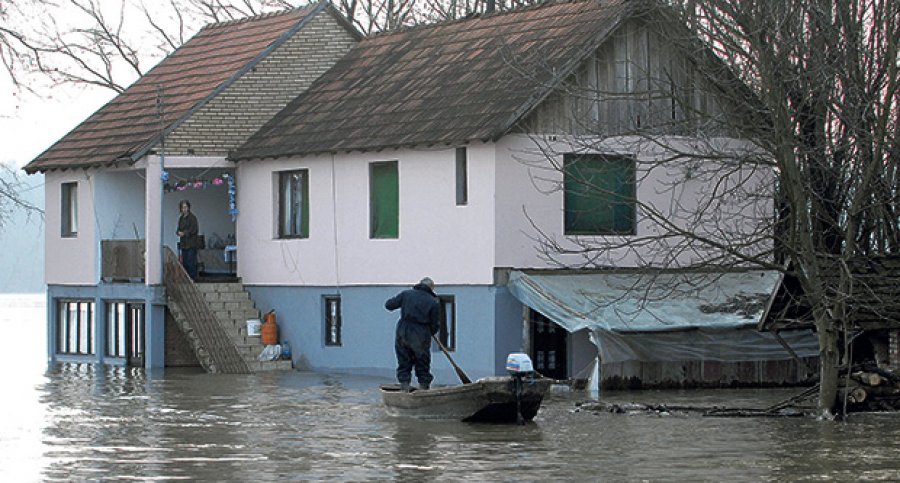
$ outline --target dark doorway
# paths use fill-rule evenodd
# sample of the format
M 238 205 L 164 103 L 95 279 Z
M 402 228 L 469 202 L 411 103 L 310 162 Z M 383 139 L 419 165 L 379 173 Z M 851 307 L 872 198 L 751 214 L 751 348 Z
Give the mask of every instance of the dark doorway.
M 538 312 L 529 309 L 531 328 L 532 352 L 530 356 L 536 370 L 546 377 L 557 379 L 568 379 L 567 354 L 568 332 L 557 324 Z
M 145 326 L 144 303 L 120 302 L 108 302 L 107 307 L 107 356 L 125 358 L 129 366 L 138 367 L 144 367 Z
M 145 329 L 144 304 L 129 304 L 129 326 L 128 343 L 129 347 L 128 354 L 128 365 L 134 367 L 144 367 L 145 351 Z

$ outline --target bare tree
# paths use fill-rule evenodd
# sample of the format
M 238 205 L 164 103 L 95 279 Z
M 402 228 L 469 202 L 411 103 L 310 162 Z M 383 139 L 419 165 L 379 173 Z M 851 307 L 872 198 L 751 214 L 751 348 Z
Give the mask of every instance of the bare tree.
M 20 211 L 24 213 L 27 219 L 33 216 L 43 216 L 43 211 L 27 200 L 22 194 L 28 187 L 19 177 L 15 170 L 6 164 L 0 163 L 0 229 L 2 229 L 11 218 L 16 211 Z
M 621 32 L 624 47 L 619 52 L 631 52 L 634 58 L 617 58 L 620 64 L 601 66 L 599 71 L 615 73 L 609 85 L 584 68 L 569 82 L 564 104 L 569 111 L 568 133 L 589 152 L 633 152 L 638 162 L 636 186 L 652 173 L 664 172 L 652 203 L 603 184 L 564 163 L 554 143 L 538 140 L 549 173 L 535 183 L 549 190 L 566 190 L 565 179 L 618 202 L 635 204 L 640 232 L 595 236 L 554 236 L 535 220 L 535 236 L 546 258 L 562 265 L 605 266 L 627 261 L 650 272 L 665 267 L 757 267 L 782 271 L 799 281 L 819 338 L 821 367 L 819 409 L 828 416 L 836 409 L 838 373 L 851 333 L 849 304 L 860 287 L 850 268 L 854 262 L 900 250 L 900 180 L 898 176 L 900 112 L 900 35 L 900 3 L 890 0 L 675 0 L 666 5 L 649 3 L 644 23 L 666 40 L 648 43 L 652 49 L 676 49 L 681 55 L 650 55 L 626 41 L 645 34 Z M 531 120 L 540 123 L 540 113 Z
M 33 85 L 37 81 L 43 81 L 40 85 L 54 86 L 62 84 L 94 86 L 121 92 L 146 71 L 147 66 L 171 52 L 205 24 L 236 19 L 292 7 L 290 2 L 279 0 L 169 0 L 163 3 L 148 2 L 83 0 L 23 0 L 14 4 L 5 2 L 0 8 L 0 53 L 6 73 L 18 88 L 31 90 L 40 95 Z

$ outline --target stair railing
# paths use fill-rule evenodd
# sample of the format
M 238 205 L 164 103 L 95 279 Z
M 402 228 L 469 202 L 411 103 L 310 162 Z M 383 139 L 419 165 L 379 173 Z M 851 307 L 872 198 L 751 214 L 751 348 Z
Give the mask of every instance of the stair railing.
M 203 295 L 189 276 L 171 249 L 165 247 L 165 268 L 164 272 L 165 284 L 169 300 L 174 302 L 182 316 L 185 327 L 181 327 L 184 332 L 193 332 L 195 337 L 185 333 L 201 364 L 207 372 L 218 373 L 244 374 L 253 372 L 246 362 L 240 355 L 234 343 L 217 320 Z

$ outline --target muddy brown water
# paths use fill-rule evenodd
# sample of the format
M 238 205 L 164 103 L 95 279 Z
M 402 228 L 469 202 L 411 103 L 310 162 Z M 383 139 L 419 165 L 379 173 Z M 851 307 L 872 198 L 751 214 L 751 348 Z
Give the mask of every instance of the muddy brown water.
M 710 418 L 691 413 L 632 412 L 623 414 L 578 410 L 580 401 L 756 408 L 766 407 L 798 393 L 799 389 L 610 392 L 597 395 L 555 391 L 546 400 L 533 423 L 522 426 L 417 421 L 387 415 L 376 387 L 386 380 L 356 376 L 293 372 L 234 376 L 209 375 L 196 370 L 149 371 L 78 364 L 47 365 L 40 347 L 23 345 L 17 318 L 5 312 L 0 318 L 6 336 L 0 346 L 0 482 L 50 481 L 173 480 L 208 481 L 611 481 L 900 481 L 900 413 L 854 414 L 845 422 L 819 421 L 812 418 Z
M 0 474 L 4 481 L 105 480 L 109 479 L 239 481 L 308 480 L 513 481 L 897 481 L 900 477 L 900 417 L 896 414 L 853 415 L 847 422 L 819 421 L 809 418 L 710 418 L 692 414 L 641 412 L 618 414 L 579 410 L 578 402 L 592 399 L 588 393 L 553 392 L 532 423 L 522 426 L 418 421 L 386 415 L 376 388 L 382 379 L 296 372 L 245 376 L 211 375 L 192 370 L 147 371 L 60 363 L 7 395 L 0 435 Z M 657 403 L 704 406 L 761 407 L 788 397 L 797 390 L 622 391 L 600 395 L 599 401 Z

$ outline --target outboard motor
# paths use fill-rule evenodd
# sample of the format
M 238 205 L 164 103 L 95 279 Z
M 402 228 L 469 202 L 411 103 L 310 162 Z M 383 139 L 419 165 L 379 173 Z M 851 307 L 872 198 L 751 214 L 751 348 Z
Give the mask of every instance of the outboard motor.
M 524 419 L 521 410 L 521 398 L 524 389 L 525 379 L 533 380 L 534 371 L 532 362 L 529 356 L 523 353 L 510 353 L 507 358 L 506 369 L 512 378 L 513 389 L 516 397 L 517 413 L 517 424 L 524 424 Z
M 509 353 L 506 364 L 506 370 L 514 377 L 522 377 L 526 375 L 533 374 L 534 371 L 531 359 L 527 354 L 521 353 Z

